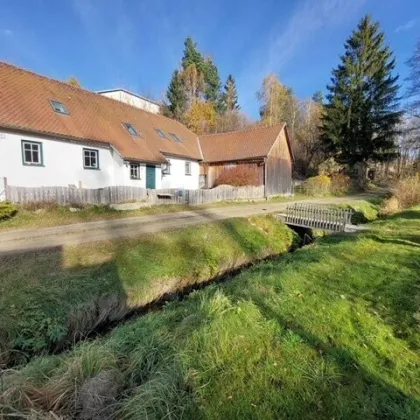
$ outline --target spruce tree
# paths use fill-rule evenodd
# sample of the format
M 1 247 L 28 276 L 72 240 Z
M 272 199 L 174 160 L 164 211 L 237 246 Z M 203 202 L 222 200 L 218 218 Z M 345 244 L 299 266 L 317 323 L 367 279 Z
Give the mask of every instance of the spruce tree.
M 221 103 L 222 112 L 238 110 L 240 109 L 238 102 L 238 97 L 236 85 L 233 75 L 229 74 L 224 86 L 224 90 L 222 94 Z
M 370 161 L 382 162 L 396 157 L 395 138 L 401 114 L 398 110 L 398 76 L 393 75 L 395 64 L 392 51 L 386 46 L 384 33 L 380 31 L 379 23 L 373 21 L 369 15 L 362 19 L 357 28 L 345 43 L 345 52 L 338 67 L 332 71 L 331 85 L 327 87 L 329 92 L 322 122 L 322 138 L 327 150 L 339 162 L 353 166 L 357 164 L 364 166 Z
M 318 90 L 318 91 L 315 92 L 312 97 L 312 101 L 313 101 L 318 104 L 323 104 L 324 98 L 322 92 Z
M 172 75 L 172 77 L 166 95 L 169 102 L 167 107 L 168 113 L 167 111 L 167 115 L 178 120 L 181 120 L 182 116 L 185 112 L 187 107 L 187 97 L 181 75 L 178 70 L 175 70 Z
M 201 53 L 198 51 L 196 42 L 193 41 L 191 37 L 188 36 L 184 42 L 184 52 L 182 60 L 182 67 L 185 71 L 189 66 L 193 64 L 196 66 L 197 70 L 203 73 L 204 71 L 203 66 L 204 68 L 204 59 Z
M 204 63 L 203 69 L 203 73 L 205 85 L 205 93 L 204 91 L 205 100 L 217 104 L 220 100 L 220 95 L 221 83 L 217 67 L 211 58 L 207 58 Z

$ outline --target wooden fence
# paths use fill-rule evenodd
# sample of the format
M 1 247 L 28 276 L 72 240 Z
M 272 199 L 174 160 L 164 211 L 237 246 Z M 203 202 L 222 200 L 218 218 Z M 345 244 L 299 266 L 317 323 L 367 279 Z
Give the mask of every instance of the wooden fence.
M 311 228 L 316 228 L 336 232 L 345 231 L 346 225 L 351 223 L 351 218 L 353 211 L 349 209 L 330 208 L 314 204 L 301 204 L 297 203 L 287 207 L 286 210 L 285 223 L 290 225 Z
M 219 201 L 264 199 L 264 186 L 253 186 L 241 187 L 221 186 L 211 189 L 188 190 L 180 189 L 166 189 L 154 190 L 136 187 L 122 186 L 108 187 L 97 189 L 82 189 L 71 187 L 18 187 L 6 185 L 6 199 L 13 202 L 20 203 L 47 201 L 51 201 L 56 202 L 61 205 L 84 204 L 93 204 L 100 205 L 113 204 L 138 201 L 153 204 L 179 204 L 200 205 Z

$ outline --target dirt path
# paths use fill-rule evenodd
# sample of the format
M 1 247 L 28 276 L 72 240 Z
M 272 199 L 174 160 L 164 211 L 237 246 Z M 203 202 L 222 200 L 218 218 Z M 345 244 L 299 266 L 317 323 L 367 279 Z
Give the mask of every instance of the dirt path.
M 74 245 L 103 240 L 108 240 L 120 237 L 137 236 L 143 234 L 177 229 L 192 225 L 237 217 L 247 217 L 259 214 L 280 212 L 293 203 L 308 202 L 323 204 L 336 204 L 352 200 L 370 198 L 373 194 L 361 194 L 356 196 L 333 198 L 303 200 L 275 203 L 261 203 L 245 205 L 234 205 L 226 207 L 216 207 L 203 210 L 179 212 L 156 215 L 135 217 L 74 224 L 45 228 L 20 229 L 0 233 L 0 253 L 6 253 L 40 249 L 68 245 Z

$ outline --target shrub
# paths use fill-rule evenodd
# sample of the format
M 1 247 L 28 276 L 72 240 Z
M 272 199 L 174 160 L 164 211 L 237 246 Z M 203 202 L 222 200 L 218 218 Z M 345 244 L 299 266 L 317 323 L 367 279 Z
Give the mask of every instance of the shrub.
M 332 194 L 337 195 L 343 195 L 347 193 L 348 193 L 351 188 L 351 178 L 348 176 L 344 174 L 340 173 L 334 173 L 336 174 L 332 174 L 330 178 L 331 182 L 331 187 L 330 189 Z
M 256 186 L 260 185 L 258 173 L 258 168 L 243 165 L 239 165 L 232 168 L 224 169 L 217 178 L 215 182 L 215 186 L 221 185 L 242 186 L 249 186 L 253 185 Z
M 382 216 L 388 216 L 393 214 L 399 211 L 400 209 L 400 204 L 397 198 L 396 197 L 392 197 L 388 199 L 387 199 L 383 202 L 379 211 L 379 215 Z
M 313 196 L 326 195 L 330 194 L 331 184 L 331 179 L 326 175 L 320 175 L 313 177 L 306 180 L 303 186 L 303 190 L 305 194 Z
M 318 170 L 320 175 L 331 175 L 340 172 L 345 167 L 334 160 L 334 158 L 328 158 L 328 159 L 324 161 L 318 166 Z
M 401 207 L 405 208 L 407 207 L 411 207 L 415 205 L 420 204 L 420 172 L 418 174 L 401 179 L 397 184 L 395 190 L 395 195 Z
M 17 207 L 13 204 L 7 201 L 3 202 L 0 202 L 0 220 L 8 219 L 9 218 L 13 217 L 15 215 L 17 211 Z

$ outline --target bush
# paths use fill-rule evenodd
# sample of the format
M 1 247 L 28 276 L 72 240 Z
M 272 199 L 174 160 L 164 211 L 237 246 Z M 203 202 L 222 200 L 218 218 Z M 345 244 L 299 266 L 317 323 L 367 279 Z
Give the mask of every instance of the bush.
M 340 173 L 335 173 L 337 174 L 332 174 L 330 178 L 331 182 L 331 187 L 330 189 L 332 194 L 337 195 L 343 195 L 349 192 L 351 188 L 351 178 L 348 176 L 344 174 Z
M 393 214 L 398 212 L 400 209 L 400 204 L 397 198 L 396 197 L 392 197 L 390 198 L 385 200 L 382 204 L 379 211 L 379 216 L 389 216 Z
M 328 158 L 328 159 L 324 161 L 318 166 L 318 170 L 320 175 L 331 175 L 337 173 L 344 169 L 344 166 L 338 163 L 333 159 L 335 158 Z
M 331 185 L 331 179 L 326 175 L 320 175 L 307 179 L 303 185 L 303 190 L 305 194 L 313 196 L 318 196 L 327 195 L 330 193 Z
M 400 206 L 403 208 L 411 207 L 415 205 L 420 204 L 420 172 L 418 174 L 402 179 L 397 183 L 395 190 L 395 196 L 398 201 Z
M 13 204 L 7 201 L 3 202 L 0 202 L 0 220 L 8 219 L 14 216 L 17 212 L 17 207 Z
M 258 171 L 258 167 L 251 167 L 243 165 L 239 165 L 232 168 L 225 169 L 221 173 L 217 178 L 215 182 L 215 186 L 221 185 L 242 186 L 256 186 L 260 185 Z

